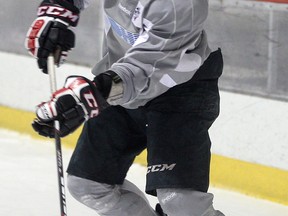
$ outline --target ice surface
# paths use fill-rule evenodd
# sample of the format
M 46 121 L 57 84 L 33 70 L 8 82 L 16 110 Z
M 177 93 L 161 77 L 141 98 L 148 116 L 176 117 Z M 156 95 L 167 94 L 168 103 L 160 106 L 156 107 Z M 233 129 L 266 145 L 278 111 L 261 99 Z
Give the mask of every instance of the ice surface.
M 60 215 L 59 206 L 57 178 L 55 152 L 53 140 L 41 141 L 33 139 L 28 136 L 20 134 L 2 129 L 0 131 L 0 182 L 0 215 L 27 216 L 56 216 Z M 221 210 L 228 216 L 288 216 L 288 206 L 285 206 L 270 202 L 253 198 L 240 194 L 215 188 L 210 188 L 210 192 L 214 193 L 215 197 L 214 203 L 216 208 Z M 74 200 L 66 190 L 67 200 L 67 208 L 69 216 L 96 216 L 97 214 L 91 210 Z M 146 169 L 136 164 L 131 167 L 127 178 L 143 189 L 145 185 L 145 175 Z M 63 156 L 64 168 L 66 167 L 72 152 L 70 149 L 63 149 Z M 153 207 L 157 201 L 154 197 L 148 196 Z

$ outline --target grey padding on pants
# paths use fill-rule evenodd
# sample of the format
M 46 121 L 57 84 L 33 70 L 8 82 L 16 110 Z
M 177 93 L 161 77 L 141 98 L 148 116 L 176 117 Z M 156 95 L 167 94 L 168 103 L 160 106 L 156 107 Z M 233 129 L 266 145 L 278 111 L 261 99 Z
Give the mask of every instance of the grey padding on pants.
M 160 203 L 165 213 L 169 216 L 224 216 L 224 214 L 218 211 L 213 208 L 213 194 L 209 193 L 205 193 L 197 191 L 194 191 L 190 189 L 157 189 L 157 196 Z
M 127 180 L 124 181 L 123 185 L 111 185 L 100 183 L 70 175 L 68 175 L 67 181 L 70 194 L 77 200 L 87 206 L 95 210 L 99 215 L 104 216 L 156 216 L 158 215 L 150 206 L 143 192 L 139 190 L 136 186 Z

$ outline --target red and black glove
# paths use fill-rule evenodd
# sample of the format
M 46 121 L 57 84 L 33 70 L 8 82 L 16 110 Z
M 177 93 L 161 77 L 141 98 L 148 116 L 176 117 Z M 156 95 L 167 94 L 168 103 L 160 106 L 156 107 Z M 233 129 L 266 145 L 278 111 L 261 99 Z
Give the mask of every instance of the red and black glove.
M 37 119 L 35 119 L 32 125 L 35 131 L 39 133 L 40 135 L 52 138 L 55 136 L 54 121 L 55 120 L 59 121 L 60 125 L 60 131 L 58 131 L 60 137 L 63 137 L 71 133 L 77 129 L 83 122 L 91 118 L 95 117 L 104 109 L 109 106 L 105 99 L 96 87 L 95 83 L 83 77 L 79 76 L 72 76 L 67 78 L 64 87 L 54 93 L 51 100 L 47 102 L 42 103 L 38 105 L 36 111 Z
M 75 45 L 75 36 L 73 32 L 70 28 L 70 26 L 74 27 L 77 26 L 78 21 L 80 12 L 78 8 L 73 5 L 73 1 L 69 0 L 44 0 L 40 5 L 38 9 L 38 17 L 32 24 L 27 34 L 25 42 L 25 46 L 29 53 L 33 56 L 38 59 L 38 65 L 41 70 L 45 73 L 47 73 L 47 59 L 50 53 L 56 53 L 57 51 L 61 51 L 57 56 L 56 62 L 58 65 L 64 62 L 67 56 L 68 51 L 72 49 Z

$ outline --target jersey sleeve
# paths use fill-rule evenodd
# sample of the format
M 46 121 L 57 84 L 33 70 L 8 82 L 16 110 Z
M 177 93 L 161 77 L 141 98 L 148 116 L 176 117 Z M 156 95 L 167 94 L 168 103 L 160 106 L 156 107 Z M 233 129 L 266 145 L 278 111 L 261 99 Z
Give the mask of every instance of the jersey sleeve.
M 195 72 L 202 64 L 209 54 L 210 50 L 208 46 L 206 35 L 203 29 L 203 24 L 207 17 L 208 9 L 208 4 L 207 0 L 158 0 L 152 2 L 149 7 L 141 8 L 141 5 L 137 8 L 133 18 L 135 25 L 142 28 L 140 35 L 132 47 L 127 51 L 125 56 L 111 66 L 111 70 L 115 71 L 122 79 L 124 83 L 124 92 L 122 101 L 118 103 L 127 108 L 136 108 L 143 105 L 148 101 L 162 94 L 172 87 L 187 81 L 192 78 Z
M 90 2 L 92 2 L 92 0 L 72 0 L 74 4 L 78 9 L 83 10 L 89 6 Z

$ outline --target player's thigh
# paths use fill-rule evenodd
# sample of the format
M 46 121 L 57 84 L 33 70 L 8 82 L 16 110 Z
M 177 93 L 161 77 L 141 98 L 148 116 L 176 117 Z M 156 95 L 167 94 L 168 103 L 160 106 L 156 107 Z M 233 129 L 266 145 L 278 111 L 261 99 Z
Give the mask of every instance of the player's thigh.
M 137 154 L 138 155 L 146 146 L 146 137 L 125 109 L 118 106 L 116 107 L 110 107 L 103 111 L 98 117 L 91 119 L 85 123 L 81 134 L 79 138 L 75 149 L 70 161 L 67 172 L 72 175 L 108 184 L 121 184 L 126 176 L 127 172 Z
M 155 189 L 164 188 L 192 188 L 196 190 L 206 192 L 209 184 L 210 152 L 211 142 L 209 136 L 208 129 L 219 114 L 219 93 L 216 79 L 215 81 L 195 82 L 178 87 L 175 91 L 173 89 L 162 97 L 150 103 L 147 114 L 148 123 L 147 136 L 148 163 L 147 184 L 146 192 L 155 193 Z

